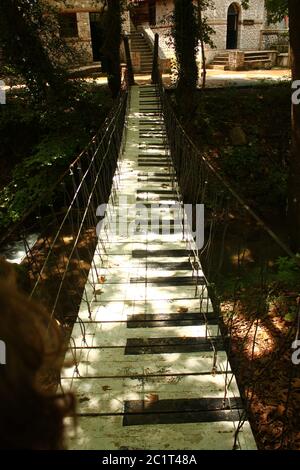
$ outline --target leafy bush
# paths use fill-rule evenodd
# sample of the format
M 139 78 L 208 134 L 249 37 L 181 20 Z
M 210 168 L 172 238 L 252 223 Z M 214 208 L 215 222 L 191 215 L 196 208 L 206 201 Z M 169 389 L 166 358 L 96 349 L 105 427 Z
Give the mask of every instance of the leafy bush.
M 94 134 L 104 120 L 111 105 L 111 101 L 106 87 L 89 86 L 80 81 L 73 87 L 74 95 L 63 103 L 54 103 L 51 108 L 26 100 L 26 94 L 21 94 L 13 98 L 0 117 L 0 131 L 4 136 L 0 152 L 1 160 L 12 166 L 9 183 L 5 185 L 0 194 L 0 230 L 7 228 L 10 224 L 19 220 L 37 201 L 46 199 L 50 190 L 61 175 Z M 0 178 L 0 184 L 6 184 L 7 178 Z M 16 135 L 21 137 L 16 139 Z
M 283 257 L 279 257 L 276 261 L 277 273 L 277 277 L 278 281 L 286 285 L 299 286 L 300 280 L 300 257 L 298 254 L 295 258 Z
M 258 210 L 263 206 L 267 205 L 276 206 L 285 206 L 287 191 L 287 179 L 288 177 L 286 169 L 282 168 L 275 164 L 272 165 L 265 153 L 265 149 L 258 143 L 254 143 L 250 146 L 232 147 L 225 148 L 222 153 L 222 168 L 228 178 L 229 178 L 239 186 L 243 188 L 243 193 L 246 198 L 254 200 Z

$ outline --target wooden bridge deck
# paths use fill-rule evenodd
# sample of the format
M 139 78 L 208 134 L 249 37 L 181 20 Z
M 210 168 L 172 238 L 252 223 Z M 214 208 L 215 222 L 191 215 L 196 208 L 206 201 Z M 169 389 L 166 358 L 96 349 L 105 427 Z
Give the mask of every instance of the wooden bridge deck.
M 91 312 L 83 298 L 78 320 L 73 329 L 71 345 L 67 355 L 68 364 L 62 372 L 62 384 L 65 391 L 72 390 L 78 397 L 78 431 L 69 437 L 69 449 L 127 449 L 164 450 L 233 449 L 234 435 L 243 411 L 243 407 L 235 378 L 231 372 L 218 327 L 218 319 L 213 310 L 201 270 L 195 276 L 195 266 L 190 255 L 193 244 L 191 234 L 182 235 L 182 210 L 172 183 L 174 171 L 165 142 L 164 122 L 159 110 L 159 101 L 154 86 L 140 87 L 134 86 L 131 90 L 123 155 L 115 179 L 119 191 L 113 192 L 107 208 L 107 216 L 103 225 L 86 289 Z M 160 206 L 152 211 L 175 230 L 170 234 L 162 233 L 147 225 L 150 217 L 147 210 L 152 202 Z M 246 419 L 237 439 L 238 449 L 256 449 L 250 425 Z M 144 227 L 132 234 L 126 234 L 128 227 L 132 228 L 136 220 L 143 221 Z M 145 209 L 137 209 L 136 203 L 145 203 Z M 115 219 L 119 233 L 114 230 Z

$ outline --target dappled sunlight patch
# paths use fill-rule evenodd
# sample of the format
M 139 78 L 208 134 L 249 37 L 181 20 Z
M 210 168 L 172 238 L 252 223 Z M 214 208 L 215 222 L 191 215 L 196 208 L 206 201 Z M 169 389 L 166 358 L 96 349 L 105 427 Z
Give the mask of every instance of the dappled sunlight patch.
M 244 249 L 241 256 L 241 253 L 234 254 L 231 256 L 231 260 L 233 265 L 239 265 L 240 261 L 241 263 L 241 257 L 243 260 L 243 262 L 252 263 L 254 262 L 254 258 L 252 253 L 250 249 Z

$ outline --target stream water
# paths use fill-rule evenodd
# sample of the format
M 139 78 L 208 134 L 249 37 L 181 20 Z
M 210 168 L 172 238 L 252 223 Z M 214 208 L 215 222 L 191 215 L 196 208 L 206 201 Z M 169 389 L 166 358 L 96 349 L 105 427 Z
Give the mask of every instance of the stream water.
M 17 240 L 7 244 L 6 246 L 2 248 L 0 252 L 0 256 L 3 256 L 8 262 L 17 264 L 21 264 L 25 257 L 26 253 L 23 240 Z M 32 233 L 27 236 L 26 240 L 29 247 L 32 248 L 36 242 L 38 238 L 38 234 Z

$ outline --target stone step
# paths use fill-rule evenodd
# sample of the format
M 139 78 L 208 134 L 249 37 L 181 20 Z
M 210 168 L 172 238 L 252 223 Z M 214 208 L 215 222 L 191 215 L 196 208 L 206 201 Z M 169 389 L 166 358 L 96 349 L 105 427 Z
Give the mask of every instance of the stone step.
M 144 43 L 132 43 L 131 46 L 131 50 L 140 52 L 138 51 L 152 52 L 148 45 Z
M 228 61 L 228 57 L 229 56 L 223 57 L 218 56 L 214 58 L 213 62 L 217 61 L 221 61 L 226 62 Z
M 225 60 L 215 60 L 210 64 L 213 65 L 217 65 L 226 66 L 229 62 Z
M 255 54 L 247 54 L 249 55 L 245 55 L 245 60 L 252 59 L 267 59 L 271 60 L 269 56 L 270 55 L 264 54 L 259 54 L 261 55 Z
M 224 71 L 227 66 L 225 65 L 216 65 L 210 64 L 208 67 L 208 68 L 218 70 L 222 70 Z
M 271 65 L 271 60 L 269 59 L 262 59 L 259 58 L 255 59 L 248 59 L 246 60 L 245 58 L 245 63 L 270 63 Z

